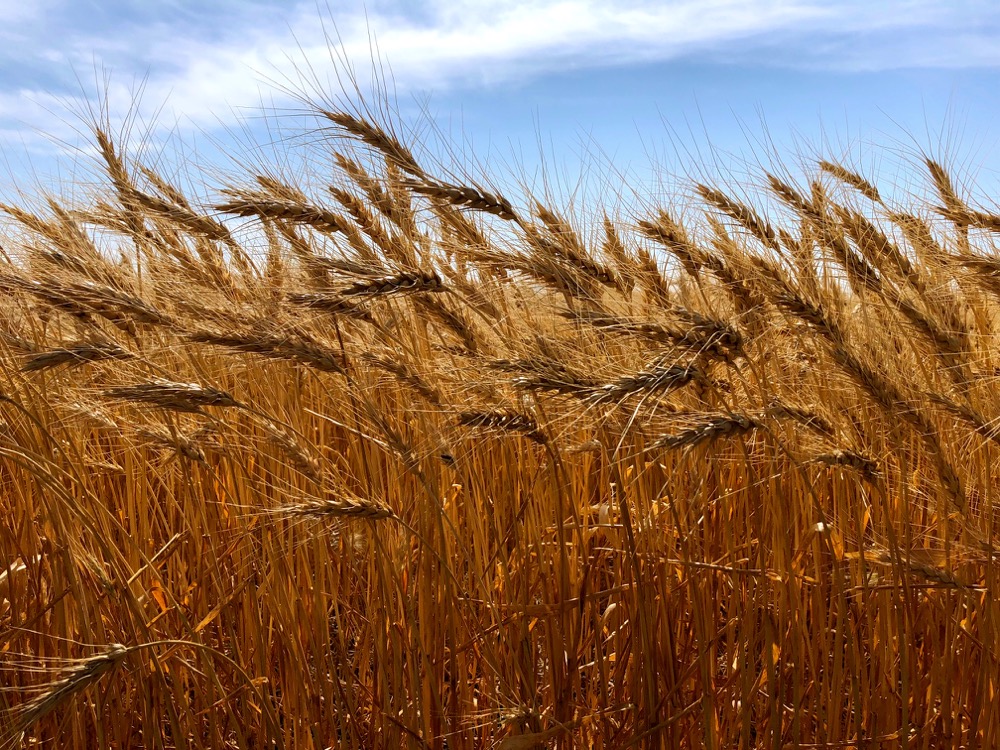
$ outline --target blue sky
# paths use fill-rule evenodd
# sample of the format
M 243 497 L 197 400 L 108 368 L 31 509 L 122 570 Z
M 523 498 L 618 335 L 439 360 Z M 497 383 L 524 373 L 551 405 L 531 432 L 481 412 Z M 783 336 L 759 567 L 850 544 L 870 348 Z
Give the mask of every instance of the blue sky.
M 591 172 L 627 171 L 633 183 L 653 186 L 666 172 L 729 171 L 741 177 L 747 161 L 769 163 L 774 147 L 783 155 L 842 157 L 858 168 L 892 181 L 902 156 L 929 152 L 991 189 L 1000 174 L 996 73 L 1000 67 L 1000 3 L 984 0 L 741 0 L 541 0 L 503 3 L 472 0 L 280 2 L 273 0 L 37 0 L 33 3 L 0 0 L 0 149 L 0 192 L 79 174 L 81 113 L 89 110 L 106 84 L 107 111 L 116 128 L 130 112 L 146 127 L 132 127 L 132 142 L 157 151 L 168 136 L 187 158 L 215 164 L 221 152 L 247 153 L 232 141 L 274 139 L 277 130 L 299 124 L 288 115 L 302 108 L 295 91 L 342 96 L 344 61 L 351 63 L 364 89 L 376 57 L 403 117 L 432 142 L 425 118 L 457 143 L 458 160 L 465 149 L 493 165 L 518 163 L 537 188 L 541 153 L 550 175 L 572 185 L 583 164 Z

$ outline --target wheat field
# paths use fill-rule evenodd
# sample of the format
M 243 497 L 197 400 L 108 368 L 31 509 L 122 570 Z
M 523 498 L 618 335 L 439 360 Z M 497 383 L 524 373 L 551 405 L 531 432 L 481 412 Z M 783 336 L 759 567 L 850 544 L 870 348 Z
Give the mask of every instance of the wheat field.
M 848 164 L 820 160 L 801 184 L 761 170 L 751 192 L 692 181 L 676 196 L 625 212 L 610 204 L 574 211 L 526 192 L 508 195 L 419 160 L 391 126 L 359 112 L 319 109 L 317 134 L 305 147 L 318 166 L 308 186 L 253 169 L 207 186 L 209 201 L 189 197 L 101 126 L 92 131 L 104 178 L 82 200 L 47 197 L 2 206 L 0 352 L 0 746 L 100 748 L 921 748 L 1000 747 L 1000 611 L 995 556 L 1000 358 L 1000 215 L 971 204 L 940 162 L 922 158 L 909 177 L 927 188 L 906 199 L 888 198 Z

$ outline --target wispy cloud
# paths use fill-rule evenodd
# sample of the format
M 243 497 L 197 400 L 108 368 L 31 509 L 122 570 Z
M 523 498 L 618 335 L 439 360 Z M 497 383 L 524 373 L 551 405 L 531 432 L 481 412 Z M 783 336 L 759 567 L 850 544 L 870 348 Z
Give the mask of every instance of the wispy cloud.
M 81 92 L 77 77 L 87 78 L 96 67 L 113 71 L 107 95 L 113 113 L 129 109 L 135 81 L 145 79 L 145 104 L 160 106 L 202 129 L 234 120 L 239 107 L 253 107 L 270 88 L 261 79 L 302 86 L 302 75 L 322 89 L 336 89 L 336 72 L 343 59 L 364 69 L 374 55 L 390 65 L 393 84 L 401 90 L 492 86 L 564 70 L 667 61 L 680 58 L 855 71 L 908 67 L 1000 67 L 1000 50 L 993 41 L 1000 26 L 1000 12 L 990 0 L 957 0 L 948 4 L 926 0 L 847 1 L 835 3 L 818 0 L 517 0 L 500 5 L 472 0 L 430 0 L 414 10 L 401 0 L 376 0 L 362 13 L 354 3 L 335 2 L 319 10 L 313 0 L 289 7 L 279 0 L 197 2 L 184 0 L 145 5 L 123 0 L 79 7 L 68 0 L 45 0 L 45 12 L 23 10 L 23 4 L 0 0 L 0 37 L 6 40 L 0 55 L 0 130 L 21 133 L 29 126 L 51 127 L 51 110 Z M 278 91 L 278 104 L 291 101 Z

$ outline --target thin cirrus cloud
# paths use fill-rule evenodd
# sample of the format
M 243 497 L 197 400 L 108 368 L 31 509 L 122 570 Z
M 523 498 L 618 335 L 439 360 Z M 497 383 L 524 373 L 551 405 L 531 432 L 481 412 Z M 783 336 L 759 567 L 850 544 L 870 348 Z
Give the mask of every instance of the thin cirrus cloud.
M 265 95 L 280 105 L 292 102 L 287 90 L 337 91 L 335 71 L 346 60 L 366 71 L 373 56 L 388 63 L 396 90 L 437 90 L 510 84 L 567 70 L 654 63 L 682 59 L 748 65 L 860 72 L 912 67 L 955 68 L 1000 66 L 1000 50 L 993 41 L 1000 26 L 1000 12 L 987 0 L 886 0 L 882 2 L 803 0 L 523 0 L 501 4 L 467 0 L 429 0 L 415 9 L 401 0 L 376 0 L 360 11 L 355 3 L 332 2 L 321 7 L 310 1 L 292 6 L 273 0 L 199 2 L 180 0 L 151 4 L 128 0 L 92 4 L 44 0 L 33 6 L 0 0 L 0 123 L 0 141 L 18 137 L 30 143 L 32 129 L 60 134 L 67 107 L 81 108 L 80 93 L 96 87 L 79 81 L 97 80 L 107 98 L 112 114 L 130 110 L 136 83 L 143 80 L 143 107 L 160 108 L 190 125 L 207 130 L 237 120 L 240 108 L 256 106 Z

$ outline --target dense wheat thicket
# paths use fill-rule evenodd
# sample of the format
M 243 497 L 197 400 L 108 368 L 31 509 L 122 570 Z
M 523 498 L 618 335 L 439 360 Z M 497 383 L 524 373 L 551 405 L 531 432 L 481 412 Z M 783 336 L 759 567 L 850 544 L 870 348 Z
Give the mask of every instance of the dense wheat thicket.
M 0 289 L 0 746 L 121 748 L 988 747 L 1000 746 L 1000 609 L 995 558 L 1000 354 L 1000 216 L 968 203 L 938 161 L 921 163 L 925 198 L 890 198 L 842 162 L 818 162 L 807 184 L 762 172 L 751 202 L 720 186 L 691 183 L 675 205 L 623 212 L 591 206 L 581 216 L 532 195 L 506 195 L 417 160 L 388 126 L 345 111 L 320 111 L 311 184 L 301 186 L 262 170 L 215 186 L 212 201 L 193 200 L 98 126 L 93 139 L 107 179 L 86 198 L 6 206 Z

